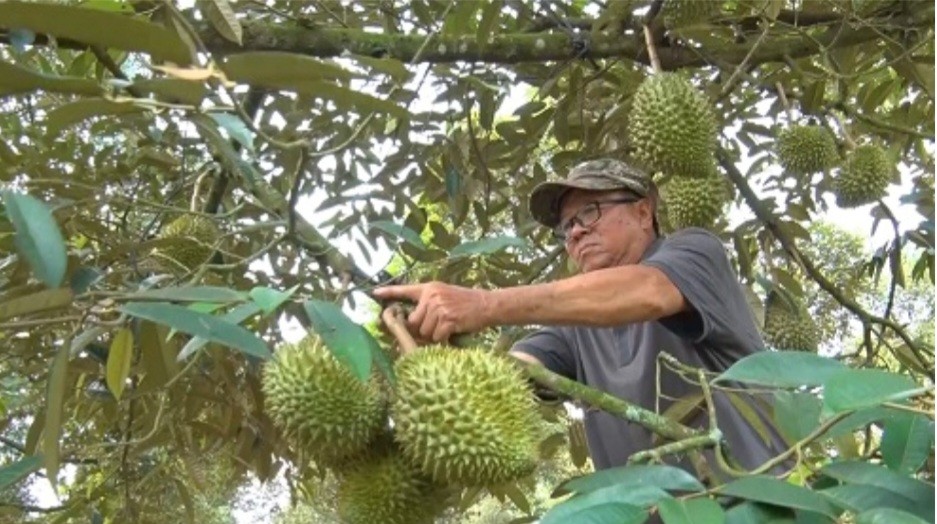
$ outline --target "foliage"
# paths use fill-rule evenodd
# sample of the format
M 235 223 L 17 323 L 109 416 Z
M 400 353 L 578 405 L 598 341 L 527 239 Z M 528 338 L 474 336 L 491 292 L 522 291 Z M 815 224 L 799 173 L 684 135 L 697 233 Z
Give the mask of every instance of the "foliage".
M 934 229 L 934 5 L 922 0 L 726 0 L 699 22 L 668 30 L 660 15 L 661 1 L 571 2 L 458 1 L 368 2 L 198 2 L 192 7 L 170 2 L 0 2 L 0 335 L 6 341 L 0 368 L 2 518 L 24 521 L 204 520 L 229 501 L 240 481 L 287 475 L 294 486 L 313 477 L 265 414 L 259 376 L 272 350 L 301 335 L 287 325 L 318 332 L 332 351 L 356 372 L 390 371 L 386 339 L 350 320 L 375 311 L 367 292 L 385 279 L 386 260 L 394 257 L 393 277 L 491 287 L 560 279 L 573 271 L 548 233 L 531 219 L 524 200 L 534 186 L 584 158 L 632 155 L 628 131 L 632 97 L 656 58 L 662 71 L 680 71 L 717 107 L 719 175 L 732 183 L 736 214 L 717 230 L 753 297 L 776 288 L 807 301 L 822 323 L 825 357 L 772 352 L 753 369 L 772 379 L 775 422 L 800 460 L 786 481 L 747 471 L 728 484 L 675 484 L 669 469 L 642 470 L 658 481 L 633 490 L 624 479 L 643 464 L 626 466 L 610 484 L 588 481 L 568 499 L 530 505 L 535 486 L 521 483 L 484 492 L 529 518 L 587 514 L 592 522 L 638 522 L 657 509 L 669 524 L 700 514 L 705 522 L 753 522 L 790 510 L 813 521 L 933 518 L 933 337 Z M 833 131 L 841 159 L 864 143 L 884 146 L 895 170 L 888 197 L 861 208 L 889 238 L 863 230 L 871 251 L 821 223 L 839 212 L 830 191 L 843 166 L 804 175 L 779 170 L 774 138 L 783 128 L 810 124 Z M 161 236 L 164 226 L 185 215 L 211 220 L 218 231 L 201 263 L 189 268 L 157 255 L 178 240 Z M 60 501 L 50 508 L 23 488 L 38 482 L 53 484 Z M 188 470 L 201 464 L 227 480 L 210 489 Z M 517 333 L 492 329 L 483 339 L 502 346 Z M 729 371 L 735 380 L 753 380 L 751 361 Z M 711 501 L 730 494 L 741 503 L 726 511 Z M 714 446 L 712 435 L 692 433 L 698 445 Z

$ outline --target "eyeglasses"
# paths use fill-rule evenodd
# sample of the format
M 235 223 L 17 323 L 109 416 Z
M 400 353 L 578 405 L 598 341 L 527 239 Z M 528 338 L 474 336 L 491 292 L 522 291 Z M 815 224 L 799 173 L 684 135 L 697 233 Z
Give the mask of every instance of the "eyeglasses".
M 553 236 L 559 241 L 565 242 L 567 239 L 572 228 L 575 224 L 579 224 L 582 228 L 587 228 L 595 224 L 601 217 L 601 206 L 608 204 L 628 204 L 638 202 L 640 199 L 632 197 L 630 198 L 612 199 L 608 200 L 591 202 L 581 207 L 572 217 L 556 226 L 553 230 Z

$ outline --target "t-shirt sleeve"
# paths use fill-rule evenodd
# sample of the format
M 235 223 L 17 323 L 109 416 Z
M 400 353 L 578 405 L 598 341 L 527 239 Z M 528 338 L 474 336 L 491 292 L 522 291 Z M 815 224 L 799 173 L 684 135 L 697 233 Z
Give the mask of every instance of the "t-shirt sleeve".
M 679 232 L 666 239 L 658 250 L 641 263 L 660 269 L 679 290 L 693 310 L 659 320 L 663 325 L 672 331 L 697 343 L 707 341 L 718 347 L 731 340 L 739 340 L 739 329 L 749 330 L 755 325 L 751 322 L 742 322 L 740 315 L 751 317 L 751 313 L 740 289 L 736 273 L 731 266 L 724 247 L 717 237 L 703 229 L 691 228 Z
M 571 379 L 576 379 L 576 367 L 572 349 L 558 327 L 547 327 L 534 332 L 514 344 L 511 351 L 526 353 L 538 359 L 550 371 Z

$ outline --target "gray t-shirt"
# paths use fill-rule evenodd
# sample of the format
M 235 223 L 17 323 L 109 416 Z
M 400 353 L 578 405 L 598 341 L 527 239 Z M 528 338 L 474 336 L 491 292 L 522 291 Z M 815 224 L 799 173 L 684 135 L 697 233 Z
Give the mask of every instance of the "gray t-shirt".
M 764 345 L 750 308 L 723 246 L 717 237 L 703 229 L 691 228 L 657 240 L 649 247 L 640 263 L 662 270 L 684 296 L 692 310 L 658 320 L 604 328 L 576 326 L 553 326 L 538 330 L 516 344 L 512 350 L 531 354 L 552 371 L 654 411 L 659 371 L 661 394 L 658 411 L 662 412 L 676 399 L 699 393 L 700 389 L 684 380 L 656 360 L 660 352 L 666 352 L 688 365 L 720 373 L 739 359 L 762 349 Z M 660 445 L 652 442 L 652 434 L 643 427 L 602 411 L 590 409 L 585 412 L 585 424 L 590 454 L 597 470 L 623 465 L 633 453 Z M 784 449 L 779 436 L 766 423 L 770 436 L 768 443 L 749 424 L 727 397 L 715 392 L 716 418 L 733 457 L 747 468 L 755 468 Z M 684 424 L 708 429 L 708 418 L 703 407 Z M 746 402 L 763 417 L 765 412 L 756 403 Z M 689 463 L 684 459 L 670 462 L 689 469 Z M 710 467 L 718 473 L 717 465 L 708 460 Z

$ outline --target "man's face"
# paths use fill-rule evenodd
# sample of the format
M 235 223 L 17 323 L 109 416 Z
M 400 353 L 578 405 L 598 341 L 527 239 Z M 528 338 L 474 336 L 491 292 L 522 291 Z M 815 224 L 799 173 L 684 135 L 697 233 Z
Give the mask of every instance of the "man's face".
M 565 195 L 561 204 L 561 224 L 567 224 L 575 215 L 586 221 L 595 218 L 595 203 L 598 202 L 598 219 L 590 225 L 583 226 L 576 220 L 568 230 L 565 245 L 567 251 L 582 272 L 587 272 L 610 267 L 637 263 L 646 249 L 653 240 L 653 210 L 648 198 L 628 203 L 620 202 L 638 198 L 626 191 L 590 191 L 574 189 Z

